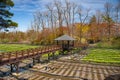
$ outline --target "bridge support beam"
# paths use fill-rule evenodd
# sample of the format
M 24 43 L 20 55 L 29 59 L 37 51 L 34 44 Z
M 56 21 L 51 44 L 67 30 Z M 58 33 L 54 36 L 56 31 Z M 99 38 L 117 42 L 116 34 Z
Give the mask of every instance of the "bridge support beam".
M 52 52 L 52 59 L 55 59 L 55 52 Z
M 35 63 L 40 63 L 40 57 L 42 56 L 38 56 L 38 57 L 33 58 L 33 65 L 35 65 Z
M 18 74 L 19 70 L 19 62 L 15 62 L 17 63 L 11 63 L 10 66 L 11 72 L 16 71 Z
M 35 58 L 33 58 L 33 65 L 35 65 Z
M 48 53 L 48 60 L 50 60 L 50 53 Z

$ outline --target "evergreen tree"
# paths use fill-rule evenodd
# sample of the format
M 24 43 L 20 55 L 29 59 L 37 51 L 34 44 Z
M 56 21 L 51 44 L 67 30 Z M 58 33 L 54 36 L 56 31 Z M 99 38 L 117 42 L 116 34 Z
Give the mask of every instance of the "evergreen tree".
M 14 5 L 14 4 L 12 0 L 0 0 L 0 30 L 3 29 L 7 31 L 8 31 L 7 28 L 16 27 L 19 25 L 15 22 L 14 22 L 11 20 L 10 19 L 13 15 L 14 14 L 9 11 L 11 7 L 12 8 Z

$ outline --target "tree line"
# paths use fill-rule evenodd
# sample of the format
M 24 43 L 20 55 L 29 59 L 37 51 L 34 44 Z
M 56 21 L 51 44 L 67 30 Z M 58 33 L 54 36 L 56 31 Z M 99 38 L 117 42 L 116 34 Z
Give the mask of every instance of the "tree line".
M 67 34 L 77 39 L 80 43 L 84 41 L 84 42 L 89 41 L 95 42 L 99 41 L 106 40 L 110 41 L 112 38 L 120 36 L 120 3 L 113 5 L 112 3 L 106 2 L 104 5 L 104 10 L 96 10 L 96 13 L 92 14 L 91 13 L 92 9 L 91 8 L 87 9 L 82 7 L 82 5 L 78 5 L 77 3 L 67 0 L 63 1 L 65 2 L 63 3 L 59 0 L 54 0 L 54 2 L 53 3 L 49 3 L 44 7 L 46 8 L 45 11 L 37 11 L 33 14 L 34 18 L 31 22 L 31 26 L 26 32 L 22 32 L 18 31 L 6 33 L 2 32 L 0 33 L 0 37 L 3 42 L 7 38 L 12 41 L 20 42 L 23 41 L 29 42 L 33 44 L 49 44 L 54 42 L 53 40 L 57 37 L 58 37 L 64 34 Z M 7 36 L 11 36 L 12 34 L 12 38 Z

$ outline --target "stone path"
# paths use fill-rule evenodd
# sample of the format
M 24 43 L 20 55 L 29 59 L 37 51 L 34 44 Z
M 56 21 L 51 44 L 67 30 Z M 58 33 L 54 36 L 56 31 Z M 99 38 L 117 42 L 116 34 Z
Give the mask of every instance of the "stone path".
M 36 80 L 86 80 L 84 79 L 89 80 L 103 80 L 110 75 L 120 74 L 120 67 L 110 66 L 97 65 L 89 64 L 87 64 L 73 63 L 67 62 L 53 61 L 47 64 L 43 64 L 45 65 L 39 66 L 42 64 L 38 64 L 34 66 L 34 67 L 29 70 L 19 73 L 17 77 L 20 79 Z M 48 67 L 46 70 L 46 66 Z M 118 80 L 120 79 L 115 79 Z
M 35 67 L 37 68 L 32 68 L 33 71 L 39 71 L 40 73 L 44 73 L 49 74 L 55 76 L 57 75 L 58 76 L 73 78 L 78 80 L 81 79 L 96 80 L 103 80 L 110 75 L 119 74 L 120 74 L 120 67 L 107 66 L 97 65 L 87 64 L 73 63 L 63 62 L 56 61 L 52 62 L 47 66 L 52 68 L 51 69 L 49 68 L 46 70 L 45 67 L 39 68 Z

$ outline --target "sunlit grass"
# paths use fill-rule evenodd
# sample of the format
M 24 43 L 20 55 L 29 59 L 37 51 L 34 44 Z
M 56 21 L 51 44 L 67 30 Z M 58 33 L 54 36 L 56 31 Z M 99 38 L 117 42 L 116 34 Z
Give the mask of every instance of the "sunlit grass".
M 57 56 L 59 55 L 60 51 L 55 51 L 54 55 Z M 43 54 L 42 56 L 43 58 L 47 58 L 48 56 L 48 52 L 47 54 Z M 52 56 L 52 53 L 49 53 L 49 56 Z
M 40 47 L 38 46 L 29 45 L 23 44 L 0 44 L 0 51 L 7 52 L 17 51 L 24 50 L 26 49 Z
M 120 50 L 116 49 L 102 49 L 104 48 L 100 49 L 96 48 L 98 49 L 91 49 L 89 50 L 90 54 L 89 54 L 83 59 L 81 60 L 85 61 L 96 62 L 100 63 L 98 62 L 103 63 L 108 63 L 113 64 L 111 63 L 115 64 L 113 63 L 118 64 L 120 64 Z

